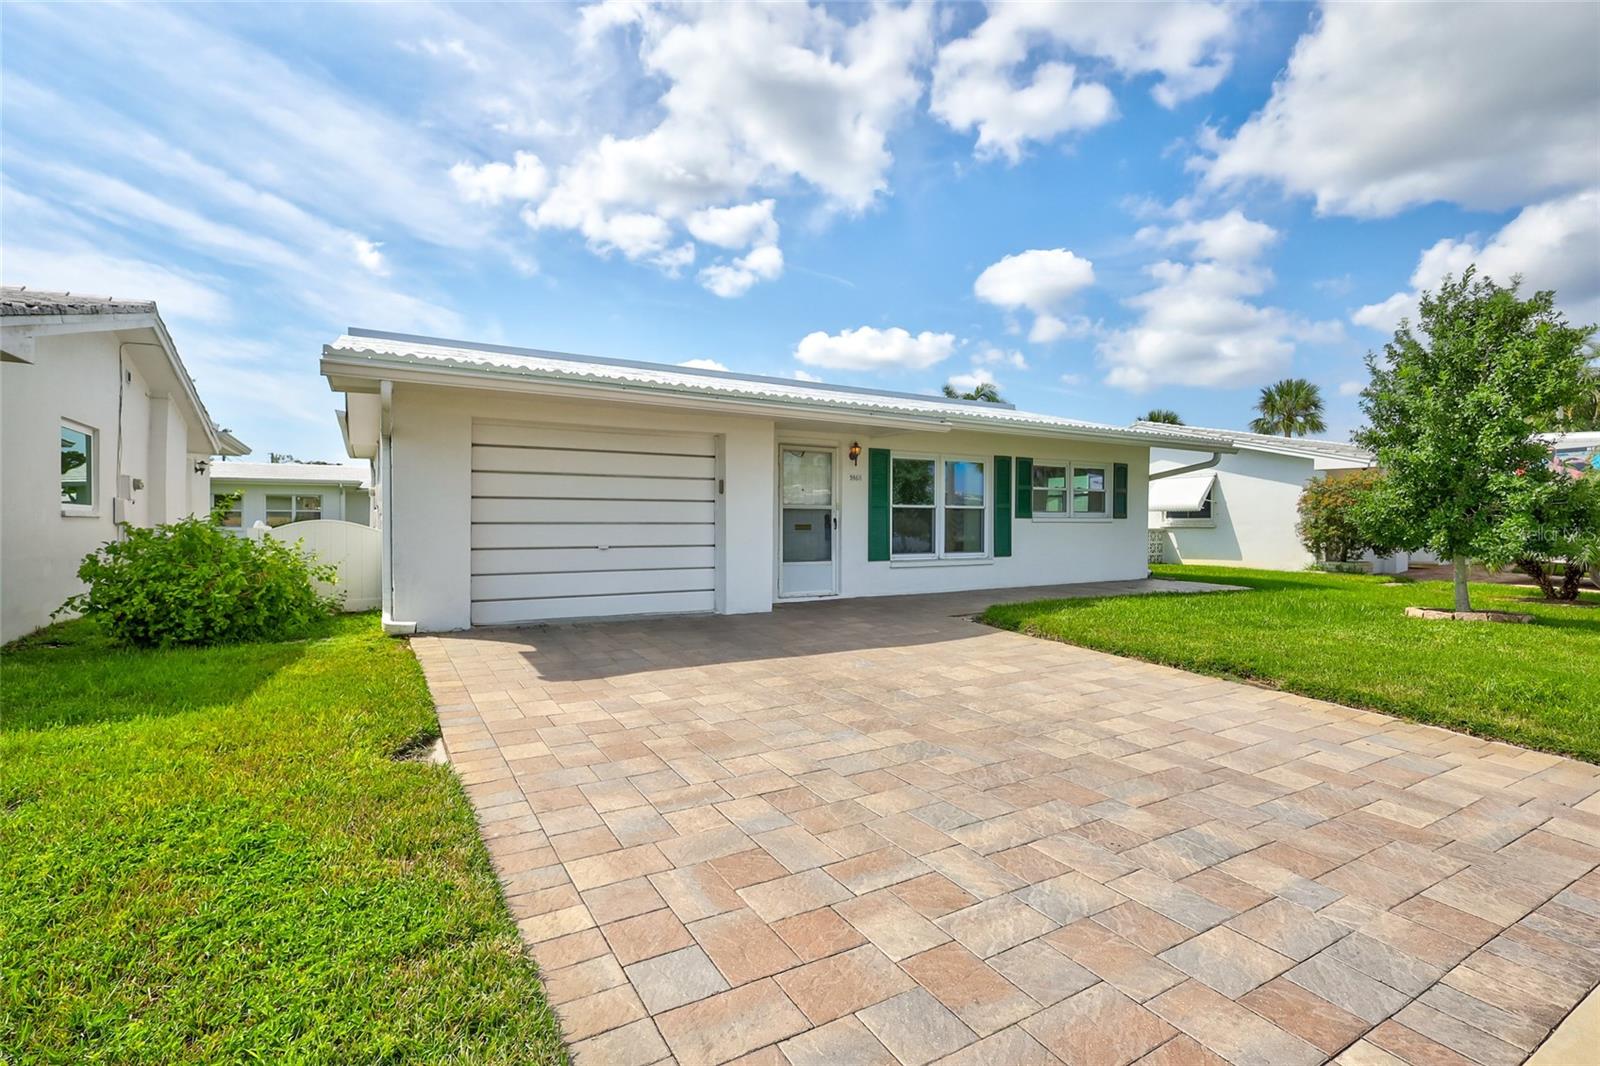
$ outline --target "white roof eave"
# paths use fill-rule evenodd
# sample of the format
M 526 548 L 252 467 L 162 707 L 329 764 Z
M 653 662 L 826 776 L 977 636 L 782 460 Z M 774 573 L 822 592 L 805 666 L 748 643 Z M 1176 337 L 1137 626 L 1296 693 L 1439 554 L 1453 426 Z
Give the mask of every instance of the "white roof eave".
M 381 380 L 477 388 L 490 387 L 539 394 L 582 395 L 667 406 L 688 407 L 755 416 L 836 420 L 846 415 L 855 424 L 946 433 L 957 427 L 1047 438 L 1068 438 L 1138 446 L 1191 448 L 1228 453 L 1237 450 L 1229 444 L 1182 435 L 1109 426 L 1080 425 L 1021 412 L 1007 418 L 1007 409 L 982 413 L 955 408 L 937 412 L 900 411 L 863 402 L 807 400 L 799 397 L 733 396 L 692 385 L 595 379 L 576 372 L 549 374 L 523 368 L 489 365 L 468 366 L 444 360 L 426 360 L 369 351 L 351 351 L 325 345 L 319 368 L 335 391 L 369 391 Z

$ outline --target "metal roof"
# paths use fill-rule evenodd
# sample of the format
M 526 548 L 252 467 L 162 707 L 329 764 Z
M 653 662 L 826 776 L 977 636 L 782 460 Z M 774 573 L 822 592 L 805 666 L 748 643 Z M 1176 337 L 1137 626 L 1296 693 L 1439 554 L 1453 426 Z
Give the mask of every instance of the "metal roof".
M 1254 433 L 1246 431 L 1200 427 L 1186 425 L 1178 428 L 1183 433 L 1205 440 L 1231 444 L 1238 450 L 1260 451 L 1315 458 L 1319 457 L 1336 458 L 1367 462 L 1374 461 L 1374 455 L 1354 444 L 1299 437 L 1286 437 Z M 1135 427 L 1151 427 L 1171 424 L 1137 421 Z
M 533 380 L 545 383 L 606 386 L 696 399 L 781 406 L 800 412 L 897 416 L 911 420 L 972 429 L 1015 430 L 1104 439 L 1154 446 L 1212 446 L 1212 442 L 1192 436 L 1181 426 L 1118 426 L 1017 410 L 1009 404 L 998 404 L 653 363 L 599 358 L 541 350 L 474 343 L 353 328 L 323 348 L 323 374 L 363 367 L 367 377 L 381 377 L 384 367 L 428 370 L 437 372 L 466 371 L 480 377 Z
M 370 471 L 366 464 L 354 465 L 304 463 L 268 463 L 227 461 L 214 463 L 211 468 L 212 481 L 247 482 L 273 481 L 291 483 L 368 486 Z
M 149 314 L 156 312 L 156 304 L 152 301 L 131 300 L 86 294 L 29 289 L 25 287 L 5 286 L 0 288 L 0 316 L 12 317 L 19 316 L 83 315 L 94 314 Z

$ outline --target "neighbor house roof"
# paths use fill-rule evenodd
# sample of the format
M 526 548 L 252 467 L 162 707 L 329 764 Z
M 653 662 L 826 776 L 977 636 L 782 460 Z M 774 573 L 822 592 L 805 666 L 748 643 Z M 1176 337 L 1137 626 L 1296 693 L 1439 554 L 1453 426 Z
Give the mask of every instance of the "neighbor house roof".
M 0 286 L 0 326 L 4 334 L 0 349 L 5 361 L 31 363 L 36 357 L 35 338 L 60 333 L 128 330 L 148 330 L 155 338 L 151 344 L 136 344 L 161 349 L 160 374 L 176 386 L 177 395 L 188 402 L 205 437 L 208 454 L 229 456 L 249 454 L 250 448 L 211 419 L 160 315 L 155 302 L 67 292 Z
M 1235 450 L 1264 452 L 1311 458 L 1334 458 L 1369 463 L 1375 459 L 1371 453 L 1354 444 L 1299 437 L 1286 437 L 1235 430 L 1187 426 L 1180 427 L 1183 433 L 1205 441 L 1231 444 Z M 1136 420 L 1134 427 L 1153 427 L 1165 424 Z
M 369 487 L 369 468 L 365 465 L 348 465 L 288 462 L 269 463 L 229 461 L 214 463 L 211 468 L 212 482 L 274 482 Z
M 943 429 L 988 429 L 1146 445 L 1180 447 L 1212 444 L 1173 426 L 1117 426 L 1016 410 L 1014 406 L 644 362 L 608 359 L 516 347 L 481 344 L 352 328 L 323 349 L 322 370 L 337 391 L 348 391 L 357 379 L 429 380 L 486 387 L 521 384 L 537 391 L 571 391 L 599 395 L 670 398 L 763 413 L 846 416 Z
M 71 316 L 83 315 L 152 314 L 156 312 L 156 304 L 152 301 L 130 300 L 88 294 L 35 290 L 22 287 L 0 287 L 0 316 L 11 317 Z

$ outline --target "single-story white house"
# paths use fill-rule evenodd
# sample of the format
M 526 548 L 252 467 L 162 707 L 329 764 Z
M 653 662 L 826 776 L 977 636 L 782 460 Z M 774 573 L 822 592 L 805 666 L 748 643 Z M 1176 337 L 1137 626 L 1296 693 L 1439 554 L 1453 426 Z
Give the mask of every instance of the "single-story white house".
M 243 533 L 259 522 L 271 527 L 318 519 L 345 521 L 363 525 L 372 524 L 370 464 L 268 463 L 231 461 L 215 463 L 210 474 L 214 505 L 229 504 L 223 518 L 223 526 Z
M 1315 561 L 1296 533 L 1299 496 L 1310 481 L 1372 466 L 1373 455 L 1353 444 L 1305 438 L 1290 438 L 1232 430 L 1185 426 L 1182 431 L 1212 444 L 1227 444 L 1233 449 L 1211 460 L 1190 450 L 1153 448 L 1150 469 L 1154 475 L 1149 499 L 1150 525 L 1166 562 L 1225 564 L 1285 570 L 1304 569 Z M 1150 428 L 1161 424 L 1136 421 L 1135 427 Z
M 384 620 L 391 631 L 463 629 L 472 626 L 683 612 L 764 613 L 779 601 L 982 589 L 1145 578 L 1148 473 L 1153 446 L 1232 451 L 1174 426 L 1106 426 L 985 403 L 353 329 L 323 348 L 321 370 L 345 404 L 340 416 L 350 456 L 376 460 L 377 507 L 381 510 Z
M 66 598 L 82 589 L 75 572 L 85 554 L 116 537 L 120 525 L 151 526 L 211 510 L 211 456 L 248 454 L 248 448 L 212 422 L 153 303 L 4 287 L 0 294 L 0 465 L 6 503 L 0 511 L 0 639 L 8 641 L 44 625 Z

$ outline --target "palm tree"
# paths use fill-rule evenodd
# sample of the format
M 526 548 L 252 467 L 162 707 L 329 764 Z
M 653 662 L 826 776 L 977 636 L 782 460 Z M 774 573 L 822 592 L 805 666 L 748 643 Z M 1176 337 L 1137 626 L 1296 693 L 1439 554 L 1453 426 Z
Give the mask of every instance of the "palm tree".
M 980 382 L 971 390 L 965 393 L 961 393 L 948 383 L 944 385 L 942 390 L 945 397 L 954 399 L 973 400 L 994 403 L 1005 403 L 995 384 L 988 382 Z
M 1324 407 L 1319 386 L 1305 379 L 1293 378 L 1281 380 L 1262 389 L 1256 408 L 1260 415 L 1251 421 L 1250 430 L 1256 433 L 1291 437 L 1326 431 L 1326 424 L 1323 418 Z
M 1186 425 L 1179 415 L 1173 410 L 1161 408 L 1155 408 L 1142 415 L 1139 420 L 1149 422 L 1181 426 Z

